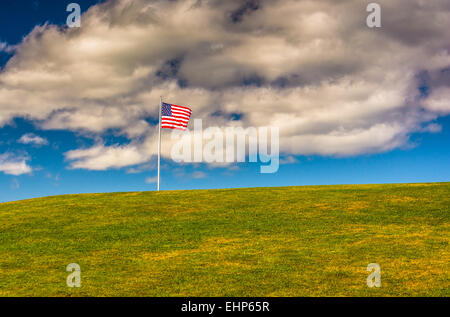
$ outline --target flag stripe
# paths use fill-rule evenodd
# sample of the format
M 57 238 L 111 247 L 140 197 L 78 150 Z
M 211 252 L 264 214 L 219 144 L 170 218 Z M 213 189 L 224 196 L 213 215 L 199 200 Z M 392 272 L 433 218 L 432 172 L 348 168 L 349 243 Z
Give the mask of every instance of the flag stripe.
M 172 108 L 178 110 L 186 111 L 187 112 L 191 112 L 191 110 L 189 108 L 180 106 L 172 105 Z
M 172 125 L 164 124 L 166 125 L 162 125 L 161 128 L 165 128 L 176 129 L 184 131 L 187 129 L 182 127 L 181 127 L 177 125 Z
M 165 118 L 164 123 L 175 124 L 176 124 L 183 125 L 181 126 L 187 127 L 187 122 L 183 122 L 176 120 L 170 119 L 166 119 Z
M 172 105 L 172 107 L 177 108 L 181 108 L 187 111 L 191 112 L 193 111 L 189 108 L 184 106 Z
M 174 115 L 170 118 L 174 118 L 178 120 L 184 121 L 188 122 L 186 121 L 189 121 L 189 117 Z
M 181 112 L 176 111 L 172 111 L 172 115 L 185 116 L 183 117 L 189 118 L 190 116 L 190 114 L 188 114 Z
M 190 114 L 192 113 L 181 110 L 171 108 L 173 109 L 171 111 L 174 113 L 182 114 L 188 116 L 192 115 Z
M 180 121 L 187 122 L 190 120 L 184 117 L 170 116 L 162 116 L 162 118 L 168 120 L 166 119 L 171 119 Z
M 191 113 L 191 112 L 183 110 L 184 109 L 180 109 L 172 107 L 171 110 L 176 112 L 185 113 L 186 115 L 190 115 Z

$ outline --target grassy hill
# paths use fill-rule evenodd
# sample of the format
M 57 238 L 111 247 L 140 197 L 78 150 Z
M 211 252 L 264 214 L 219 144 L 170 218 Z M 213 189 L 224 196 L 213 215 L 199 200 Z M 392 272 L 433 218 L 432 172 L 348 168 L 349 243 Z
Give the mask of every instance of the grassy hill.
M 450 296 L 450 183 L 423 184 L 321 186 L 185 191 L 113 193 L 57 196 L 0 204 L 0 296 L 411 296 Z M 74 262 L 81 266 L 81 288 L 69 288 L 66 284 L 66 265 Z M 381 266 L 381 288 L 368 288 L 366 282 L 368 264 L 374 262 Z

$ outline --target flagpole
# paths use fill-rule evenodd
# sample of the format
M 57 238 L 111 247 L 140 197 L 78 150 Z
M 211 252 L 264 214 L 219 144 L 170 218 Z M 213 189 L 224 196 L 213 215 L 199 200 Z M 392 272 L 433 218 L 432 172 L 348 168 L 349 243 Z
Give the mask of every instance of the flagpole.
M 161 147 L 161 120 L 162 102 L 162 96 L 160 97 L 159 114 L 159 131 L 158 150 L 158 165 L 157 184 L 157 191 L 160 191 L 160 165 Z

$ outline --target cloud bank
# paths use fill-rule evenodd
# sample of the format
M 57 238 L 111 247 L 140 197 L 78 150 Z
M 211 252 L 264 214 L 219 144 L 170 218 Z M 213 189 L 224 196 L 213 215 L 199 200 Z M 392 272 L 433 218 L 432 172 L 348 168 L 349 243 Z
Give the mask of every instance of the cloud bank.
M 280 151 L 286 155 L 325 155 L 344 156 L 387 151 L 408 145 L 410 133 L 427 131 L 424 127 L 440 116 L 450 114 L 450 3 L 445 0 L 426 1 L 418 0 L 378 1 L 382 9 L 382 28 L 369 29 L 366 25 L 366 2 L 357 0 L 335 1 L 290 0 L 258 1 L 174 1 L 112 0 L 92 7 L 81 18 L 81 28 L 65 28 L 47 24 L 36 27 L 15 49 L 15 54 L 0 73 L 0 127 L 16 117 L 30 118 L 41 129 L 59 129 L 87 132 L 98 137 L 111 130 L 128 138 L 130 144 L 109 146 L 99 143 L 90 148 L 74 149 L 65 155 L 71 167 L 98 170 L 144 164 L 156 153 L 156 129 L 147 118 L 157 118 L 159 95 L 169 102 L 192 106 L 194 118 L 202 118 L 205 126 L 276 126 L 280 128 Z

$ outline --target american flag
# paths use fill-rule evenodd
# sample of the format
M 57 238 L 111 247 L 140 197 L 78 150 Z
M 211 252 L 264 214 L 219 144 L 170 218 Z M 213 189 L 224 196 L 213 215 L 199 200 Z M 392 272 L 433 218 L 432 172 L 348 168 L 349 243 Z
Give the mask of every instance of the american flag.
M 161 128 L 179 129 L 185 131 L 192 112 L 190 108 L 183 106 L 174 105 L 172 104 L 162 103 L 161 114 Z

